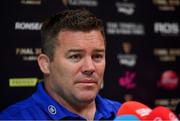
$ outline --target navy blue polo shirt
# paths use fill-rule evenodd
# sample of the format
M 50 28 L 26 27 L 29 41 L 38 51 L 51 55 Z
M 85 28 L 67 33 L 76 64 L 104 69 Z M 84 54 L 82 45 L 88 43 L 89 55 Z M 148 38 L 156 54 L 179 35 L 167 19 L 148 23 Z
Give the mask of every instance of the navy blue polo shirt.
M 52 97 L 47 94 L 43 87 L 43 82 L 41 82 L 38 84 L 38 88 L 37 90 L 32 96 L 28 98 L 9 107 L 0 113 L 0 119 L 7 120 L 13 119 L 14 120 L 60 120 L 85 120 L 84 118 L 76 114 L 71 112 L 61 105 L 56 102 Z M 121 104 L 118 102 L 103 98 L 99 95 L 97 95 L 96 99 L 96 103 L 97 109 L 95 115 L 94 120 L 109 120 L 114 119 L 119 108 Z

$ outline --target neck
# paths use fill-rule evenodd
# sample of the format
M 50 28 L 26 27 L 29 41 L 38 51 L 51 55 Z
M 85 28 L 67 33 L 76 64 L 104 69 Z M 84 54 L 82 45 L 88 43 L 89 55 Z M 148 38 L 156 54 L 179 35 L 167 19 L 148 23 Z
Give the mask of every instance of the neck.
M 94 100 L 92 103 L 80 108 L 78 108 L 78 111 L 77 109 L 75 113 L 79 114 L 80 115 L 88 120 L 92 120 L 90 121 L 94 120 L 94 116 L 96 111 L 96 105 Z

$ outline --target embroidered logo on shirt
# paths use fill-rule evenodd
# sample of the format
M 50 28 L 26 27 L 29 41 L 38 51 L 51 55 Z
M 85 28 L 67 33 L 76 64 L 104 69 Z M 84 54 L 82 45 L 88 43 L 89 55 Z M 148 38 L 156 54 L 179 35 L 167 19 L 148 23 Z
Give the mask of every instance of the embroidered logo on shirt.
M 55 106 L 51 105 L 48 106 L 48 110 L 51 114 L 55 115 L 56 114 L 56 110 Z

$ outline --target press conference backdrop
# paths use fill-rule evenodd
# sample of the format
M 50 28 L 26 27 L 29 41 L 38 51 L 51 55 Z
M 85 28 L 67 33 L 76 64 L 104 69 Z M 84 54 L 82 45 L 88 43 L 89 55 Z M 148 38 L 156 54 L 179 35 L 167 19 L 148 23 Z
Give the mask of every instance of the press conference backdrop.
M 65 9 L 85 8 L 88 9 L 104 21 L 107 43 L 107 64 L 102 88 L 100 92 L 103 96 L 109 98 L 122 102 L 133 100 L 139 101 L 153 108 L 154 106 L 159 105 L 167 106 L 173 110 L 180 100 L 180 53 L 180 0 L 106 0 L 108 1 L 102 0 L 8 0 L 6 1 L 1 1 L 1 41 L 0 78 L 0 110 L 2 110 L 8 106 L 31 95 L 36 89 L 36 84 L 43 76 L 38 67 L 36 60 L 39 53 L 41 53 L 40 44 L 40 31 L 42 22 L 45 18 Z

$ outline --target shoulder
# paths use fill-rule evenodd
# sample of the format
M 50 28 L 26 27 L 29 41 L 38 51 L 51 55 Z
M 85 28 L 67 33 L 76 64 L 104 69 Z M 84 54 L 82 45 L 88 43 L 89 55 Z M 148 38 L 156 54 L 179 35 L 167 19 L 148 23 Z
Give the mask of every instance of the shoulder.
M 109 109 L 115 111 L 113 112 L 117 112 L 121 105 L 121 103 L 117 101 L 102 97 L 99 95 L 98 94 L 97 99 L 98 103 L 103 107 L 109 110 Z
M 17 103 L 10 106 L 4 110 L 0 113 L 0 119 L 7 119 L 5 120 L 12 119 L 27 119 L 27 116 L 30 120 L 31 119 L 30 117 L 33 113 L 34 112 L 38 110 L 36 105 L 33 99 L 31 98 L 33 97 L 30 97 Z
M 103 98 L 104 102 L 108 105 L 113 107 L 114 108 L 118 110 L 121 105 L 121 103 L 117 101 L 105 98 Z

